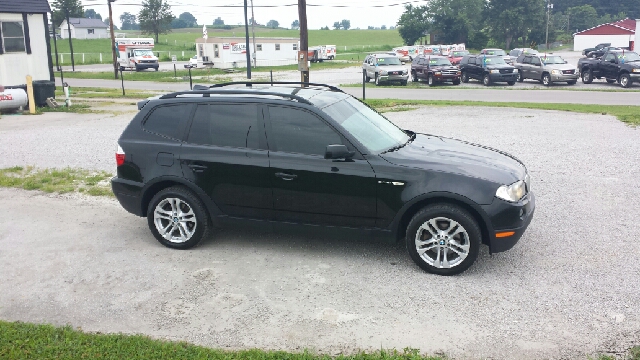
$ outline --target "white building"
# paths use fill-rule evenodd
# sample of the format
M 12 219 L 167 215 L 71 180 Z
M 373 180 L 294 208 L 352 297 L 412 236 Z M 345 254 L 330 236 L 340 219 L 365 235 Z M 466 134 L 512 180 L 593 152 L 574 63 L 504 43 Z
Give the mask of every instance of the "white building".
M 0 0 L 0 84 L 7 87 L 18 86 L 26 84 L 26 76 L 31 75 L 34 81 L 54 81 L 52 60 L 50 54 L 50 47 L 48 25 L 48 14 L 50 10 L 47 0 Z
M 634 44 L 638 44 L 636 30 L 640 21 L 627 18 L 616 22 L 603 24 L 597 26 L 574 34 L 574 51 L 581 51 L 587 48 L 592 48 L 601 43 L 611 43 L 611 46 L 634 49 Z M 636 51 L 639 49 L 636 46 Z
M 225 68 L 246 67 L 247 63 L 246 59 L 245 38 L 233 37 L 218 38 L 215 37 L 206 39 L 202 38 L 196 39 L 196 47 L 199 62 L 212 62 L 214 68 Z M 297 64 L 297 57 L 299 46 L 299 40 L 295 38 L 256 38 L 256 50 L 254 55 L 254 49 L 252 41 L 249 45 L 251 56 L 255 56 L 257 66 L 276 66 Z
M 75 18 L 70 18 L 69 21 L 71 33 L 71 38 L 82 39 L 109 38 L 110 36 L 107 30 L 109 26 L 99 19 Z M 60 24 L 60 33 L 62 38 L 65 39 L 69 38 L 69 33 L 66 19 Z

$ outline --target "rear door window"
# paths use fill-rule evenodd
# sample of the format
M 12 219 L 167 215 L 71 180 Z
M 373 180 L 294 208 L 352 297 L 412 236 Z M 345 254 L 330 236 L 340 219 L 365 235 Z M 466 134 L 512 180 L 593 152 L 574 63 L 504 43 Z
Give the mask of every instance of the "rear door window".
M 177 105 L 160 106 L 155 108 L 147 117 L 142 127 L 147 131 L 173 139 L 182 140 L 186 123 L 191 114 L 193 108 L 193 104 L 175 104 Z
M 258 116 L 259 112 L 256 104 L 202 104 L 197 107 L 189 133 L 188 142 L 194 144 L 255 149 L 259 149 L 259 124 L 261 123 Z

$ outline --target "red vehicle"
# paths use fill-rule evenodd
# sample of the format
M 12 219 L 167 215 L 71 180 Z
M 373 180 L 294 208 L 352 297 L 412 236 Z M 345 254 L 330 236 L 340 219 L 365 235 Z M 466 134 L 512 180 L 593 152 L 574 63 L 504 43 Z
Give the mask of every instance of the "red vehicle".
M 459 65 L 459 64 L 461 60 L 464 56 L 469 54 L 469 51 L 465 50 L 452 50 L 451 52 L 450 50 L 448 57 L 452 65 Z

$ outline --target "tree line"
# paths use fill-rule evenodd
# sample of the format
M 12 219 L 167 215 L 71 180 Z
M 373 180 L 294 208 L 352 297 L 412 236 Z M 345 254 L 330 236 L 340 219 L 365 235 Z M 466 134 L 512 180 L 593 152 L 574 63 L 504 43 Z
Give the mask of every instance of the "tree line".
M 405 5 L 405 10 L 397 23 L 400 35 L 405 43 L 409 45 L 417 44 L 426 34 L 437 34 L 443 43 L 466 43 L 469 48 L 479 49 L 488 46 L 503 47 L 509 49 L 516 46 L 528 47 L 545 43 L 547 24 L 547 0 L 431 0 L 429 4 L 421 6 Z M 572 41 L 572 34 L 604 23 L 620 20 L 627 17 L 636 18 L 640 17 L 640 0 L 625 0 L 625 2 L 606 0 L 556 0 L 549 16 L 549 42 L 558 41 L 568 42 Z

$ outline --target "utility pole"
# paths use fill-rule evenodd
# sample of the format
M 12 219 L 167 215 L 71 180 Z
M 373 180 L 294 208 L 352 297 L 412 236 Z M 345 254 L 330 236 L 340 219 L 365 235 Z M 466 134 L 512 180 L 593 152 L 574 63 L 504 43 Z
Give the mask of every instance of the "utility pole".
M 254 27 L 255 21 L 254 11 L 253 4 L 253 0 L 251 0 L 251 6 L 252 20 L 251 24 L 252 28 L 253 48 L 254 67 L 257 67 L 257 53 L 256 48 L 255 31 Z
M 74 54 L 72 44 L 70 28 L 69 11 L 69 10 L 67 7 L 65 10 L 66 19 L 67 23 L 68 37 L 70 47 L 72 66 L 72 71 L 75 71 L 74 58 Z
M 298 6 L 300 29 L 300 52 L 303 58 L 298 60 L 304 62 L 299 66 L 301 73 L 301 82 L 305 83 L 309 81 L 308 53 L 308 32 L 307 25 L 306 4 L 306 0 L 298 0 Z
M 550 4 L 549 1 L 551 0 L 547 0 L 547 15 L 546 34 L 546 49 L 548 52 L 549 48 L 549 44 L 548 37 L 549 27 L 550 13 L 550 9 L 553 8 L 553 4 Z
M 56 70 L 60 72 L 60 68 L 58 60 L 57 40 L 57 38 L 56 40 L 57 34 L 55 26 L 53 19 L 53 15 L 51 19 L 52 29 L 54 34 L 53 34 L 55 54 L 56 62 Z
M 118 80 L 118 71 L 117 62 L 116 51 L 115 42 L 114 29 L 112 13 L 112 8 L 111 3 L 115 1 L 116 0 L 107 0 L 108 2 L 109 17 L 110 23 L 111 49 L 112 47 L 112 60 L 114 71 L 114 78 Z
M 247 4 L 247 0 L 244 0 L 244 11 L 245 25 L 246 45 L 245 43 L 247 70 L 247 79 L 251 79 L 251 59 L 249 41 L 248 20 L 247 10 L 248 6 Z

